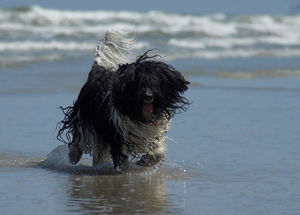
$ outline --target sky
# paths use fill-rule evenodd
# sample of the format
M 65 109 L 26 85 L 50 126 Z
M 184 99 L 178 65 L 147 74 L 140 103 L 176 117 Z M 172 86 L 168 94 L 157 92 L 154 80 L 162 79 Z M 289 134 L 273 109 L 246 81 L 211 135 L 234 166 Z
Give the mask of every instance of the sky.
M 86 0 L 84 1 L 74 0 L 1 0 L 0 5 L 1 8 L 24 6 L 37 5 L 48 8 L 76 10 L 116 10 L 137 11 L 144 12 L 152 10 L 157 10 L 171 13 L 194 14 L 201 14 L 224 13 L 229 15 L 248 14 L 281 14 L 300 13 L 300 0 L 153 0 L 149 1 L 139 0 Z

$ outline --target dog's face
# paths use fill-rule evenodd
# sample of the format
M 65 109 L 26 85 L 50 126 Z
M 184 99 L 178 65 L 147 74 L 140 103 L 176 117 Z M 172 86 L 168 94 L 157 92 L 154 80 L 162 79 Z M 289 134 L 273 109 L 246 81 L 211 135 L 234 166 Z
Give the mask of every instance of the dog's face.
M 122 115 L 128 116 L 132 120 L 138 122 L 147 123 L 152 122 L 163 117 L 170 118 L 176 113 L 178 109 L 184 110 L 189 103 L 182 95 L 188 88 L 188 83 L 180 73 L 170 66 L 162 62 L 140 59 L 136 62 L 131 64 L 122 65 L 117 72 L 118 80 L 114 83 L 112 91 L 114 105 Z

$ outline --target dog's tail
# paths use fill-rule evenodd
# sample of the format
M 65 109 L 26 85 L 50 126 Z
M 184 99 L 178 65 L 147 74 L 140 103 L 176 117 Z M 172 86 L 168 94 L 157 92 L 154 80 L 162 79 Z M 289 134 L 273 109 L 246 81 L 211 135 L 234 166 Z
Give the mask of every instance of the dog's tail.
M 95 62 L 99 65 L 107 69 L 114 71 L 116 71 L 120 65 L 124 64 L 129 63 L 128 55 L 128 51 L 130 50 L 131 45 L 134 41 L 128 37 L 128 33 L 122 31 L 116 30 L 110 30 L 106 32 L 104 39 L 99 42 L 96 47 L 95 54 Z

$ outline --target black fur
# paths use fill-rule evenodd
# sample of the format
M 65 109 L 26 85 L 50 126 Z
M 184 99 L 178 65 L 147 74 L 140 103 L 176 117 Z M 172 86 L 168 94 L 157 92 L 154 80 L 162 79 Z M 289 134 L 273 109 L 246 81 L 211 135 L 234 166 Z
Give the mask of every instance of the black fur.
M 162 62 L 154 60 L 153 57 L 149 57 L 146 51 L 135 63 L 120 65 L 117 71 L 113 72 L 94 63 L 87 81 L 82 88 L 76 101 L 72 106 L 65 108 L 61 108 L 65 116 L 61 122 L 57 137 L 61 141 L 74 148 L 78 144 L 75 140 L 80 139 L 82 134 L 78 128 L 95 131 L 96 135 L 102 138 L 104 145 L 109 148 L 115 167 L 120 166 L 127 159 L 128 155 L 122 153 L 122 146 L 126 143 L 121 133 L 112 121 L 110 116 L 112 105 L 118 112 L 122 116 L 127 117 L 132 121 L 136 123 L 152 123 L 163 117 L 170 119 L 180 110 L 185 110 L 189 103 L 182 95 L 188 88 L 188 83 L 181 74 L 171 66 Z M 145 102 L 153 102 L 153 110 L 151 117 L 147 118 L 143 113 L 142 108 Z M 77 164 L 82 154 L 82 150 L 78 149 L 79 157 L 70 161 Z M 107 96 L 111 91 L 111 97 Z

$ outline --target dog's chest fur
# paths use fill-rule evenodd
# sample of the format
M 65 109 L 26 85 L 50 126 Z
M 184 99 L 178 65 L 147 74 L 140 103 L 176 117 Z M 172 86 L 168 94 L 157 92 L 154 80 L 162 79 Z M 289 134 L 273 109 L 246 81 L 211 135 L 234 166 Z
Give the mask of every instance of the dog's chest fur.
M 126 122 L 127 131 L 124 137 L 126 145 L 130 153 L 135 156 L 140 153 L 146 153 L 153 152 L 157 149 L 162 147 L 164 145 L 166 133 L 169 127 L 169 120 L 165 119 L 158 120 L 156 123 L 146 124 L 137 124 L 128 119 Z

